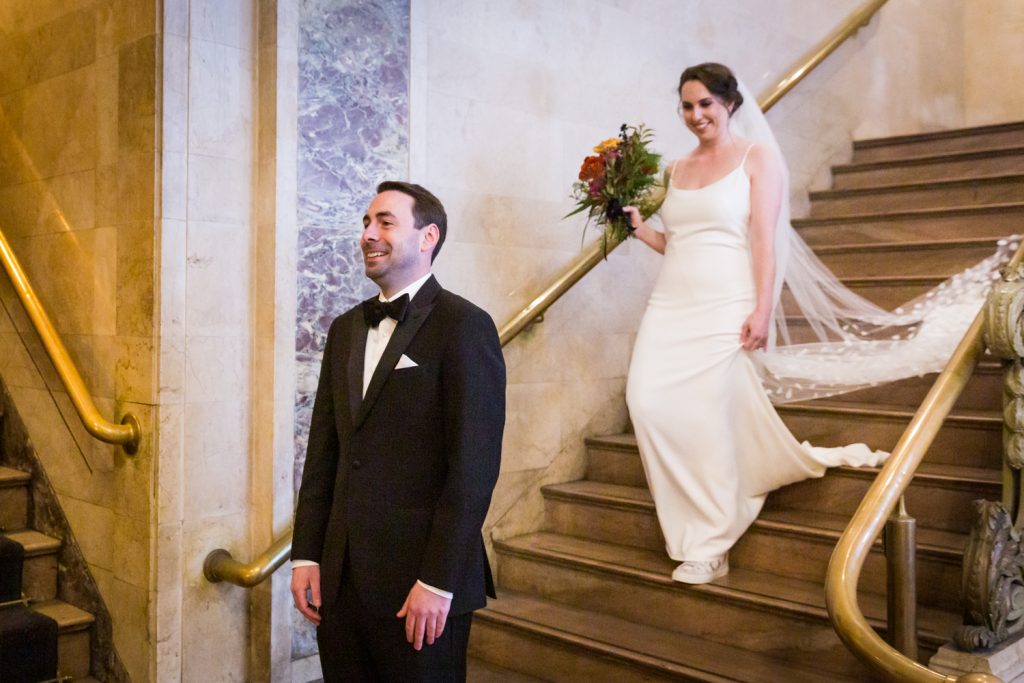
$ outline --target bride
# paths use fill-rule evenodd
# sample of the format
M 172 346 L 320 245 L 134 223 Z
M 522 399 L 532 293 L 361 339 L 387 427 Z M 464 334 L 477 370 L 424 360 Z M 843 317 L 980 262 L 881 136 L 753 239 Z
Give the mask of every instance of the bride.
M 625 207 L 635 236 L 665 257 L 639 329 L 628 376 L 626 399 L 669 556 L 680 563 L 671 578 L 684 583 L 705 583 L 728 573 L 728 551 L 753 522 L 771 490 L 805 478 L 822 476 L 827 467 L 877 465 L 888 455 L 859 444 L 838 448 L 818 448 L 796 441 L 771 404 L 817 397 L 941 369 L 980 307 L 994 272 L 1008 257 L 1009 245 L 1002 244 L 998 253 L 895 312 L 886 312 L 843 287 L 794 232 L 789 220 L 787 176 L 782 156 L 761 112 L 727 67 L 712 62 L 686 68 L 679 81 L 680 116 L 699 142 L 693 152 L 671 163 L 666 197 L 659 212 L 664 233 L 645 223 L 635 207 Z M 794 320 L 818 339 L 815 343 L 789 344 Z M 783 311 L 779 302 L 784 283 L 797 310 Z

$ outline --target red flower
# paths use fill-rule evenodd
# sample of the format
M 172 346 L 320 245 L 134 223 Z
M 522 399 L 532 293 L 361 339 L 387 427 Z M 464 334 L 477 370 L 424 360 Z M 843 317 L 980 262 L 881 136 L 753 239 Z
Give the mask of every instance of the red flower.
M 605 162 L 600 156 L 587 156 L 584 160 L 578 176 L 581 181 L 589 182 L 599 178 L 605 173 Z

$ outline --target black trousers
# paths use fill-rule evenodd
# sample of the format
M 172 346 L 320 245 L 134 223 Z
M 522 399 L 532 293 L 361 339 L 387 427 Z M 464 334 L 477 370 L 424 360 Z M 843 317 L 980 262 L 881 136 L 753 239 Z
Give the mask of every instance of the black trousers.
M 431 645 L 425 643 L 419 652 L 405 638 L 405 620 L 393 616 L 383 617 L 370 613 L 361 600 L 346 569 L 343 574 L 337 602 L 330 610 L 325 610 L 316 633 L 325 683 L 463 683 L 466 679 L 466 659 L 472 613 L 448 617 L 442 636 Z

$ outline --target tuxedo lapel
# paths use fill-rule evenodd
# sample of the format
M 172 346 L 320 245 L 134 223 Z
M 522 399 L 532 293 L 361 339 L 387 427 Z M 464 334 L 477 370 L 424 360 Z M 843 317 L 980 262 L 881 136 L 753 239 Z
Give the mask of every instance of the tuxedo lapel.
M 357 421 L 363 399 L 363 379 L 368 326 L 361 311 L 352 316 L 350 329 L 349 356 L 347 360 L 347 388 L 349 411 L 353 421 Z
M 410 308 L 405 320 L 398 324 L 387 345 L 374 372 L 355 418 L 355 428 L 359 427 L 365 419 L 399 360 L 434 307 L 436 297 L 441 289 L 435 278 L 431 277 L 423 285 L 410 304 Z M 363 344 L 362 349 L 365 354 L 365 341 L 366 335 L 364 322 Z M 361 391 L 362 362 L 359 363 Z

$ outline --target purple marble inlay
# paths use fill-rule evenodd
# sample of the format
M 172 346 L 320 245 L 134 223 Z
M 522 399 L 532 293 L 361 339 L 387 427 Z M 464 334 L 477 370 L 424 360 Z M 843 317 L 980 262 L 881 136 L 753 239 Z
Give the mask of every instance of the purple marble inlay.
M 361 219 L 379 181 L 406 178 L 408 173 L 409 46 L 409 0 L 300 0 L 298 123 L 298 286 L 296 351 L 298 377 L 295 410 L 295 487 L 299 483 L 304 462 L 311 411 L 327 331 L 332 319 L 378 290 L 364 275 L 358 237 L 362 228 Z M 300 618 L 293 632 L 293 659 L 316 654 L 315 630 Z

